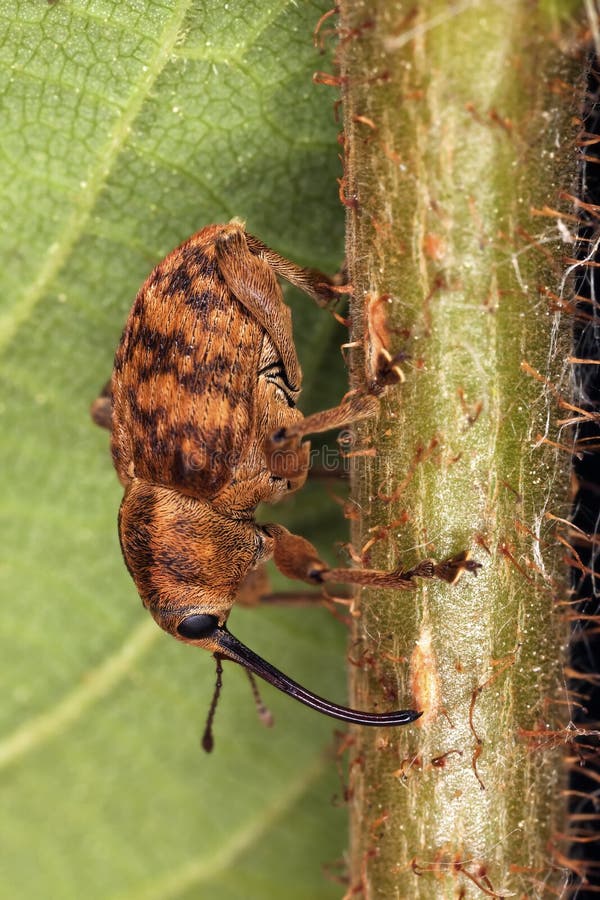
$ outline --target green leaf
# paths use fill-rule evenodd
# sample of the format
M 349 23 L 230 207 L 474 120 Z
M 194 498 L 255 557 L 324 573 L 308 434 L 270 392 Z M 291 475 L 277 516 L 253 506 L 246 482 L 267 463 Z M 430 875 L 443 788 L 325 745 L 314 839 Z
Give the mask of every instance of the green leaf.
M 264 731 L 256 717 L 245 676 L 228 665 L 211 758 L 201 753 L 199 740 L 215 677 L 212 659 L 172 640 L 148 619 L 120 557 L 115 521 L 121 492 L 110 463 L 107 435 L 91 425 L 87 408 L 109 376 L 114 349 L 136 290 L 155 263 L 179 242 L 209 222 L 242 216 L 253 233 L 296 261 L 335 271 L 343 254 L 343 219 L 337 199 L 338 165 L 332 93 L 311 83 L 311 74 L 324 64 L 312 45 L 312 29 L 329 3 L 246 0 L 87 0 L 0 0 L 2 135 L 0 154 L 2 270 L 0 276 L 2 547 L 0 567 L 5 598 L 1 617 L 3 694 L 0 744 L 2 880 L 0 896 L 11 898 L 270 898 L 327 898 L 339 895 L 339 887 L 324 878 L 321 865 L 335 861 L 345 846 L 345 814 L 331 802 L 339 787 L 328 749 L 335 725 L 264 686 L 264 696 L 277 718 L 273 732 Z M 234 610 L 233 629 L 243 641 L 319 693 L 344 702 L 344 630 L 324 609 Z M 305 410 L 334 403 L 346 387 L 338 350 L 346 335 L 331 317 L 290 293 L 306 385 Z M 339 511 L 322 487 L 305 490 L 279 510 L 262 510 L 261 517 L 285 521 L 332 553 L 334 540 L 344 533 Z

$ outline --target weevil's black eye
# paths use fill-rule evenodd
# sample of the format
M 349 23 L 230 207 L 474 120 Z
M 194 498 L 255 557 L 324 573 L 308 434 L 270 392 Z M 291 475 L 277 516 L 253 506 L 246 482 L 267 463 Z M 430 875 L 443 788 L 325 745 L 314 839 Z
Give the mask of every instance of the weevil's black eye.
M 191 615 L 182 620 L 177 629 L 178 632 L 182 637 L 193 640 L 198 640 L 208 637 L 215 631 L 218 626 L 218 618 L 212 615 L 206 614 Z

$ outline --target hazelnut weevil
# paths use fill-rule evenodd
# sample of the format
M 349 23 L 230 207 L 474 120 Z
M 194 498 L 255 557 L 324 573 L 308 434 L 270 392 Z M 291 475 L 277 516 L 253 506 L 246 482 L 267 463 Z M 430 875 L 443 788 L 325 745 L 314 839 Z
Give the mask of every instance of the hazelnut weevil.
M 301 372 L 292 336 L 291 317 L 276 276 L 284 278 L 324 306 L 338 295 L 332 281 L 320 273 L 292 264 L 245 231 L 243 223 L 236 219 L 227 224 L 207 226 L 170 253 L 152 272 L 137 295 L 117 350 L 111 381 L 91 409 L 95 422 L 112 430 L 112 457 L 125 492 L 118 519 L 123 557 L 144 604 L 159 625 L 177 639 L 211 651 L 217 660 L 217 688 L 203 742 L 206 750 L 212 749 L 212 717 L 221 681 L 221 660 L 232 660 L 311 708 L 343 721 L 372 726 L 396 726 L 414 721 L 421 713 L 411 709 L 382 713 L 363 712 L 331 703 L 301 687 L 237 640 L 225 626 L 233 605 L 255 577 L 255 569 L 271 558 L 285 575 L 315 585 L 333 582 L 384 588 L 411 588 L 415 577 L 436 577 L 453 582 L 463 570 L 477 569 L 466 553 L 436 565 L 429 559 L 408 570 L 385 571 L 328 567 L 308 541 L 275 524 L 257 525 L 253 515 L 259 502 L 274 501 L 304 484 L 309 466 L 309 443 L 301 439 L 306 435 L 343 427 L 377 413 L 379 398 L 388 385 L 400 380 L 400 371 L 385 346 L 371 366 L 364 390 L 351 393 L 336 407 L 304 418 L 295 405 L 301 386 Z

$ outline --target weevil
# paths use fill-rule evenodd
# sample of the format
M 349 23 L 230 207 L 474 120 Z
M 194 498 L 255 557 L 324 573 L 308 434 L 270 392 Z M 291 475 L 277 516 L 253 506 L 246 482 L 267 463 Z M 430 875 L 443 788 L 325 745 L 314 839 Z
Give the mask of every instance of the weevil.
M 376 414 L 381 394 L 401 375 L 379 332 L 377 359 L 371 354 L 365 388 L 347 395 L 338 406 L 305 418 L 295 405 L 301 388 L 301 370 L 293 340 L 290 308 L 286 305 L 276 276 L 284 278 L 324 307 L 338 294 L 331 278 L 288 261 L 246 231 L 243 222 L 235 220 L 205 227 L 172 252 L 154 269 L 137 294 L 116 353 L 111 381 L 91 409 L 94 421 L 112 430 L 112 458 L 124 491 L 118 525 L 123 557 L 144 604 L 159 625 L 178 640 L 209 650 L 217 660 L 217 688 L 204 741 L 205 750 L 213 747 L 210 726 L 221 681 L 221 660 L 232 660 L 310 708 L 343 721 L 372 726 L 396 726 L 413 722 L 421 713 L 411 708 L 384 713 L 364 712 L 331 703 L 302 687 L 237 640 L 226 626 L 235 599 L 246 596 L 259 568 L 271 557 L 284 575 L 317 586 L 332 582 L 386 588 L 410 588 L 416 577 L 438 577 L 453 582 L 463 569 L 474 569 L 465 553 L 438 565 L 427 559 L 411 569 L 390 572 L 357 568 L 329 568 L 309 541 L 275 524 L 257 524 L 254 513 L 259 502 L 272 502 L 302 487 L 308 475 L 310 443 L 302 439 L 307 435 L 343 427 Z

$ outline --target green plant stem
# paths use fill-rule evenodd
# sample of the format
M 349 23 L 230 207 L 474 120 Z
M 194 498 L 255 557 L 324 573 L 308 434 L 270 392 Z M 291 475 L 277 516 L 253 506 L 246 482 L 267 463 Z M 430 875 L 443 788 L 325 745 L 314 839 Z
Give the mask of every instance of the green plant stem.
M 431 556 L 441 560 L 468 548 L 483 567 L 476 578 L 466 573 L 456 585 L 429 582 L 410 593 L 362 591 L 349 670 L 353 705 L 370 709 L 416 706 L 425 712 L 418 724 L 401 730 L 357 730 L 351 752 L 351 891 L 370 898 L 545 897 L 560 893 L 567 878 L 559 835 L 566 830 L 561 742 L 570 716 L 563 686 L 563 651 L 567 639 L 565 551 L 553 516 L 568 516 L 570 453 L 548 442 L 570 443 L 561 421 L 573 415 L 557 398 L 569 399 L 569 317 L 562 314 L 565 259 L 571 255 L 572 206 L 560 191 L 573 192 L 577 103 L 583 89 L 582 58 L 565 50 L 574 37 L 576 4 L 526 3 L 393 3 L 388 0 L 341 0 L 339 28 L 346 162 L 344 189 L 348 210 L 347 260 L 354 291 L 352 318 L 355 341 L 364 341 L 364 297 L 388 295 L 393 350 L 406 352 L 406 383 L 387 391 L 379 420 L 359 430 L 360 448 L 376 448 L 377 456 L 356 459 L 353 497 L 362 514 L 353 536 L 355 548 L 367 548 L 368 564 L 388 569 Z M 364 379 L 359 351 L 354 362 L 355 385 Z

